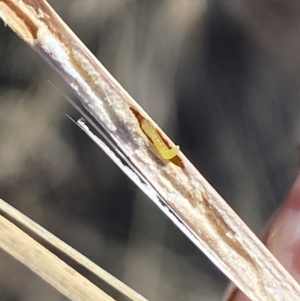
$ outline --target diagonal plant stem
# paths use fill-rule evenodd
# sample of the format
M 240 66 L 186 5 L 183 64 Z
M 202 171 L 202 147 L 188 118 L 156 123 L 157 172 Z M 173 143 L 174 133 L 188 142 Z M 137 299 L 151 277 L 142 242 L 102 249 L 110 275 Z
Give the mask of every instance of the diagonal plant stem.
M 25 229 L 36 237 L 37 237 L 53 247 L 57 250 L 66 255 L 108 284 L 117 291 L 125 296 L 130 300 L 135 301 L 148 301 L 144 297 L 139 294 L 122 282 L 98 266 L 93 262 L 67 244 L 62 241 L 54 235 L 2 200 L 0 198 L 0 216 L 4 215 L 8 218 L 4 222 L 21 233 L 24 238 L 23 246 L 28 248 L 30 254 L 35 252 L 33 247 L 37 246 L 41 251 L 42 256 L 44 256 L 44 247 L 35 242 L 31 243 L 33 239 L 30 237 L 15 226 L 16 224 Z M 46 280 L 55 287 L 57 288 L 56 285 L 62 285 L 62 288 L 58 287 L 59 292 L 63 288 L 72 292 L 73 288 L 68 286 L 68 283 L 73 281 L 73 276 L 77 281 L 77 271 L 72 272 L 71 276 L 64 283 L 60 281 L 61 275 L 56 278 L 57 271 L 53 271 L 53 274 L 50 274 Z M 30 268 L 36 272 L 32 267 L 28 258 L 22 258 L 21 254 L 17 256 L 11 254 Z M 94 285 L 89 282 L 88 280 L 84 279 L 85 286 L 92 286 L 88 290 L 92 294 L 87 296 L 90 298 L 94 292 Z M 0 247 L 5 250 L 6 246 L 0 232 Z M 62 263 L 58 258 L 56 264 L 64 269 L 66 263 Z M 42 264 L 38 266 L 39 275 L 44 268 L 44 265 Z M 44 257 L 41 263 L 46 262 L 46 266 L 50 265 L 48 260 Z M 96 295 L 99 299 L 100 295 L 96 289 Z M 50 254 L 49 256 L 56 259 L 54 255 Z M 104 291 L 102 298 L 106 297 Z M 22 253 L 21 249 L 16 251 Z M 69 270 L 74 270 L 70 267 L 68 267 Z M 79 286 L 78 290 L 83 288 Z M 12 232 L 10 228 L 8 232 Z M 109 296 L 107 300 L 111 300 Z
M 153 125 L 169 148 L 175 146 L 155 123 L 115 80 L 65 24 L 48 4 L 42 0 L 0 0 L 0 16 L 14 31 L 57 71 L 70 86 L 77 95 L 82 103 L 102 126 L 135 171 L 148 185 L 139 185 L 156 203 L 225 274 L 252 300 L 270 301 L 281 300 L 300 300 L 300 287 L 296 282 L 263 245 L 181 152 L 173 159 L 169 161 L 162 159 L 140 127 L 141 121 L 147 119 Z
M 71 300 L 111 301 L 115 300 L 88 280 L 75 270 L 60 259 L 18 227 L 2 215 L 0 213 L 0 248 L 4 250 L 36 273 L 60 292 Z M 0 198 L 0 205 L 2 213 L 5 212 L 5 204 Z M 17 211 L 12 208 L 7 207 L 11 209 L 16 212 Z M 18 219 L 19 222 L 22 218 Z

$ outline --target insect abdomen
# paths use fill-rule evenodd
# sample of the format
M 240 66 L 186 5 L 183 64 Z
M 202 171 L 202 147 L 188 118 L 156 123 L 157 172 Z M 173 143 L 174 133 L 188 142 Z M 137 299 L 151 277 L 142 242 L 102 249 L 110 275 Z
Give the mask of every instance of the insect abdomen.
M 141 127 L 144 132 L 152 142 L 160 154 L 164 159 L 169 160 L 173 158 L 178 155 L 179 151 L 179 146 L 175 146 L 170 149 L 168 147 L 159 134 L 155 128 L 148 120 L 144 119 L 143 119 L 141 123 Z

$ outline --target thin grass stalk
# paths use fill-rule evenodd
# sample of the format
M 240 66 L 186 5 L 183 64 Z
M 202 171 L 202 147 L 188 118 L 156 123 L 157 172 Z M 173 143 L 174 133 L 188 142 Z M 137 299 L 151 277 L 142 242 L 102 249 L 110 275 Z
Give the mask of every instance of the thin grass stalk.
M 103 127 L 122 155 L 125 156 L 131 167 L 147 185 L 138 184 L 152 199 L 205 254 L 251 299 L 264 301 L 291 300 L 300 300 L 300 286 L 278 262 L 266 248 L 181 152 L 172 160 L 164 160 L 141 128 L 141 122 L 144 118 L 150 122 L 169 148 L 174 147 L 174 144 L 146 113 L 128 94 L 116 81 L 58 16 L 45 0 L 0 0 L 0 16 L 14 31 L 46 61 L 52 66 L 71 87 L 85 107 Z

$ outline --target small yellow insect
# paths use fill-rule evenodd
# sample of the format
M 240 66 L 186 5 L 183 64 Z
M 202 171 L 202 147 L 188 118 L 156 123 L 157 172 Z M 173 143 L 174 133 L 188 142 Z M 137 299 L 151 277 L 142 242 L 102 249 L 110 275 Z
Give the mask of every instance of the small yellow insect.
M 144 119 L 141 122 L 141 127 L 144 132 L 147 136 L 152 142 L 160 154 L 164 159 L 169 160 L 173 158 L 178 155 L 179 151 L 179 146 L 175 146 L 170 149 L 168 147 L 159 134 L 155 128 L 148 120 Z

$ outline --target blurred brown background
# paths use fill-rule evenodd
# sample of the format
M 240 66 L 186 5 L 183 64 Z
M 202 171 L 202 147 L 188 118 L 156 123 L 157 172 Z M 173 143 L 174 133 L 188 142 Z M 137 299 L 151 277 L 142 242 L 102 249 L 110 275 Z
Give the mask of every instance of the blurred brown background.
M 127 90 L 180 146 L 195 165 L 255 232 L 259 233 L 267 220 L 285 198 L 296 174 L 298 163 L 296 147 L 299 142 L 300 42 L 300 4 L 295 0 L 211 0 L 139 0 L 74 0 L 64 1 L 52 0 L 51 4 L 74 31 Z M 49 85 L 48 79 L 68 93 L 68 89 L 43 61 L 3 24 L 0 31 L 0 197 L 52 232 L 95 262 L 151 300 L 220 300 L 227 280 L 205 257 L 114 165 L 96 145 L 64 115 L 78 116 L 74 109 Z M 1 250 L 0 255 L 0 301 L 65 300 L 61 295 Z

